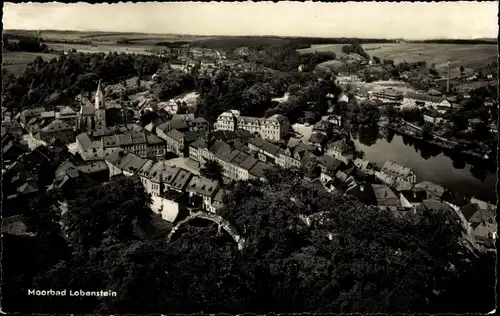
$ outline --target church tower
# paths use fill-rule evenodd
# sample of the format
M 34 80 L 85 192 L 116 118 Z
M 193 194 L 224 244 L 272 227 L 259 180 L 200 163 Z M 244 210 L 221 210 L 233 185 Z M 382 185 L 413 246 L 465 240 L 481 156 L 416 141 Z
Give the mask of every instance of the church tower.
M 101 129 L 106 128 L 106 115 L 105 100 L 101 85 L 101 80 L 99 80 L 98 86 L 95 95 L 95 129 Z
M 101 109 L 105 109 L 104 99 L 104 95 L 102 91 L 101 84 L 101 80 L 99 80 L 99 81 L 96 93 L 95 94 L 95 108 L 96 110 Z

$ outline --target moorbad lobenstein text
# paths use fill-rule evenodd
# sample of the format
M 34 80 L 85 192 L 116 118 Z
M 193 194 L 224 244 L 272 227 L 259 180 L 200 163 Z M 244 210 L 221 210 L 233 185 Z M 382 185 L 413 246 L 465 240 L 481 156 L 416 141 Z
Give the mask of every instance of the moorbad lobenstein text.
M 53 289 L 45 290 L 40 290 L 28 289 L 28 295 L 33 296 L 64 296 L 87 297 L 116 297 L 117 293 L 113 291 L 108 290 L 102 291 L 97 291 L 75 290 L 51 290 Z

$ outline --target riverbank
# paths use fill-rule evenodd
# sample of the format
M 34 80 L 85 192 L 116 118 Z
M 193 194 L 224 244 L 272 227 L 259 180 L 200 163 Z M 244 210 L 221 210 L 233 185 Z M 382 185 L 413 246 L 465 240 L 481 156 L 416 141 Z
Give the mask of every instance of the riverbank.
M 495 187 L 496 185 L 496 174 L 485 166 L 480 164 L 473 165 L 467 163 L 463 160 L 453 158 L 446 155 L 441 149 L 436 146 L 430 146 L 414 138 L 407 136 L 394 133 L 385 137 L 381 137 L 369 135 L 354 135 L 351 138 L 355 144 L 356 150 L 363 151 L 365 159 L 380 167 L 388 160 L 392 161 L 410 168 L 417 174 L 418 181 L 427 180 L 443 186 L 449 190 L 469 197 L 473 196 L 480 199 L 492 202 L 496 201 Z

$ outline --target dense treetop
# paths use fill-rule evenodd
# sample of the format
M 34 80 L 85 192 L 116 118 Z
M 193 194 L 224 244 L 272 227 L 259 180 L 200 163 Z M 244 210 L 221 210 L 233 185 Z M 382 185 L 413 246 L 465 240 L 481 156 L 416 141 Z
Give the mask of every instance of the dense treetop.
M 257 312 L 384 312 L 491 311 L 493 293 L 488 287 L 493 265 L 490 257 L 471 258 L 439 214 L 416 214 L 413 218 L 397 219 L 391 213 L 366 206 L 352 198 L 324 193 L 304 182 L 293 171 L 269 173 L 268 184 L 239 182 L 226 198 L 227 207 L 220 212 L 248 242 L 241 252 L 229 236 L 217 233 L 216 225 L 202 220 L 183 226 L 170 243 L 166 243 L 165 238 L 144 234 L 150 218 L 146 209 L 149 200 L 140 189 L 141 183 L 127 178 L 112 179 L 109 184 L 79 192 L 77 198 L 69 202 L 68 214 L 62 220 L 72 233 L 63 244 L 73 251 L 43 254 L 45 265 L 33 266 L 25 262 L 14 264 L 16 258 L 12 252 L 27 253 L 29 244 L 15 243 L 23 248 L 14 250 L 12 241 L 4 238 L 4 277 L 5 293 L 10 293 L 5 310 L 46 313 L 65 312 L 98 313 Z M 29 306 L 19 287 L 35 287 L 40 288 L 109 289 L 117 292 L 119 296 L 105 299 L 40 297 L 31 298 Z M 38 230 L 43 231 L 45 225 L 53 225 L 56 219 L 50 222 L 39 222 Z M 51 245 L 50 241 L 37 239 L 38 247 Z M 41 254 L 29 252 L 35 261 Z M 464 298 L 473 295 L 472 302 Z M 139 219 L 145 216 L 141 225 Z

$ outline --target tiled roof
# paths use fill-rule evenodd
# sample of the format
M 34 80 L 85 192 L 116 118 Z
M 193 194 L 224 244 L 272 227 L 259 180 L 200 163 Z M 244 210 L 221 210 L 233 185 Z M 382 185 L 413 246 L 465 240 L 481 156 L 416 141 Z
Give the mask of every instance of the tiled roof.
M 239 166 L 240 167 L 248 171 L 258 162 L 258 160 L 251 156 L 249 156 L 245 158 L 245 160 L 240 163 Z
M 188 143 L 192 142 L 199 138 L 204 136 L 205 133 L 201 133 L 196 131 L 188 131 L 184 133 L 184 140 L 187 144 Z
M 77 113 L 73 110 L 68 106 L 64 107 L 64 108 L 60 110 L 59 114 L 62 116 L 69 116 L 74 115 Z
M 187 190 L 191 191 L 204 196 L 210 196 L 210 197 L 214 196 L 219 185 L 218 181 L 208 179 L 203 177 L 195 176 L 193 176 L 187 187 Z
M 85 133 L 82 133 L 76 136 L 77 143 L 78 142 L 79 142 L 85 151 L 91 147 L 92 146 L 92 142 L 89 136 Z
M 191 143 L 190 146 L 190 147 L 197 148 L 205 148 L 207 144 L 206 140 L 202 138 L 198 138 L 198 139 Z
M 250 174 L 257 177 L 264 177 L 265 173 L 265 171 L 272 168 L 273 167 L 269 165 L 262 162 L 258 161 L 249 171 Z
M 102 141 L 104 149 L 105 148 L 114 147 L 118 147 L 119 145 L 118 139 L 116 135 L 111 135 L 113 136 L 106 136 L 102 137 L 101 141 Z
M 300 139 L 295 138 L 291 138 L 288 140 L 287 147 L 289 148 L 293 148 L 295 147 L 301 142 Z
M 46 133 L 50 133 L 54 132 L 72 130 L 73 128 L 66 123 L 62 121 L 58 120 L 54 120 L 48 125 L 42 128 L 41 131 Z
M 171 185 L 175 188 L 183 190 L 189 180 L 192 175 L 189 171 L 182 169 L 180 169 L 177 175 Z
M 325 141 L 326 137 L 324 134 L 320 133 L 313 133 L 310 138 L 308 142 L 320 144 Z
M 38 192 L 39 190 L 36 184 L 27 182 L 28 183 L 25 183 L 19 187 L 17 188 L 17 192 L 21 194 L 28 194 Z
M 228 161 L 229 158 L 231 153 L 231 150 L 229 146 L 221 146 L 214 154 L 215 156 L 220 159 L 226 161 Z
M 152 144 L 152 145 L 164 143 L 164 141 L 160 138 L 157 136 L 152 134 L 148 134 L 146 137 L 147 141 L 148 144 Z
M 429 181 L 423 181 L 414 185 L 413 190 L 424 190 L 439 198 L 441 198 L 446 191 L 446 189 L 439 185 Z
M 409 202 L 414 203 L 419 203 L 426 199 L 426 197 L 427 193 L 424 191 L 404 190 L 400 191 L 400 192 Z
M 186 120 L 182 119 L 175 119 L 177 120 L 172 120 L 168 122 L 171 128 L 171 129 L 175 129 L 179 130 L 181 129 L 185 129 L 189 128 L 189 126 Z
M 76 166 L 76 169 L 84 173 L 92 173 L 104 171 L 109 169 L 104 161 L 96 161 L 87 164 Z
M 450 212 L 454 210 L 449 206 L 449 205 L 444 202 L 436 200 L 424 200 L 422 203 L 422 205 L 425 209 L 435 211 L 441 211 Z
M 216 141 L 210 146 L 210 152 L 214 153 L 222 147 L 225 147 L 230 148 L 230 146 L 226 143 L 222 141 L 218 140 L 214 140 Z
M 231 163 L 238 166 L 245 161 L 248 156 L 249 155 L 240 152 L 239 151 L 235 157 L 231 159 Z
M 175 129 L 172 130 L 166 134 L 166 136 L 174 140 L 179 142 L 180 141 L 184 139 L 184 133 L 181 132 Z
M 271 155 L 278 155 L 280 148 L 277 146 L 265 140 L 261 148 L 263 151 Z
M 146 143 L 146 136 L 144 132 L 131 132 L 130 134 L 132 141 L 133 144 L 142 144 Z
M 359 158 L 355 158 L 353 162 L 355 166 L 363 170 L 367 169 L 370 163 L 368 160 L 361 159 Z
M 133 144 L 132 137 L 130 133 L 125 133 L 127 134 L 120 134 L 116 135 L 118 141 L 118 145 L 121 146 L 126 146 L 131 145 Z
M 259 148 L 260 148 L 264 145 L 265 141 L 261 138 L 257 137 L 255 137 L 250 139 L 249 138 L 248 143 L 253 145 Z
M 147 161 L 147 160 L 140 157 L 132 154 L 133 156 L 131 160 L 125 165 L 123 169 L 132 173 L 137 173 L 140 169 Z
M 410 168 L 400 165 L 391 161 L 386 161 L 381 169 L 385 172 L 393 173 L 399 176 L 405 177 L 409 175 L 412 171 Z
M 338 160 L 331 156 L 327 154 L 325 154 L 318 158 L 318 164 L 319 164 L 325 167 L 329 170 L 334 171 L 338 169 L 342 164 L 343 162 L 339 160 Z
M 43 118 L 51 118 L 55 117 L 55 112 L 53 111 L 45 111 L 40 114 L 40 116 Z

